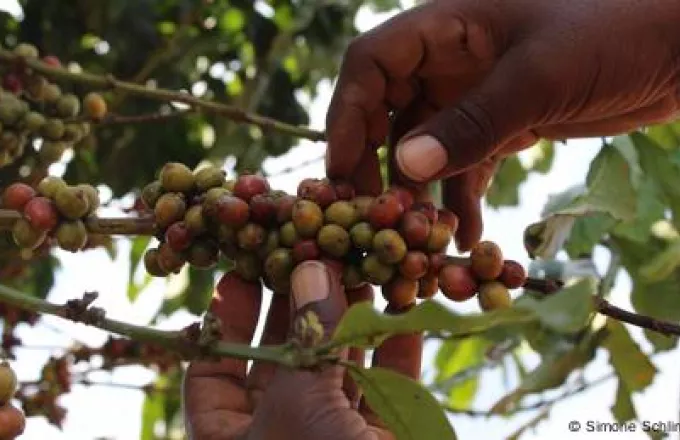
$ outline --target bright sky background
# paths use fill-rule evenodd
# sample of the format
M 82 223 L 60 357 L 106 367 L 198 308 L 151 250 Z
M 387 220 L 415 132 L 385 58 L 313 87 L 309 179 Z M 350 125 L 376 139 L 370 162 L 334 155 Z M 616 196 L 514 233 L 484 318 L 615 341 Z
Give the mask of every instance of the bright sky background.
M 132 306 L 126 297 L 129 245 L 121 239 L 118 259 L 112 262 L 103 251 L 92 251 L 76 254 L 57 252 L 63 265 L 49 299 L 58 303 L 79 295 L 88 290 L 97 290 L 101 296 L 96 305 L 105 308 L 111 318 L 144 325 L 154 315 L 165 296 L 173 291 L 160 280 L 155 281 Z M 69 409 L 63 431 L 59 431 L 38 417 L 30 420 L 22 440 L 91 440 L 98 439 L 133 440 L 139 437 L 143 393 L 119 388 L 75 386 L 72 392 L 63 398 L 61 403 Z M 496 241 L 503 249 L 507 257 L 516 259 L 526 265 L 529 261 L 522 245 L 522 232 L 527 225 L 537 220 L 547 197 L 584 180 L 589 162 L 597 152 L 600 142 L 596 140 L 582 140 L 558 147 L 555 167 L 548 176 L 533 175 L 521 189 L 521 208 L 494 210 L 485 208 L 485 239 Z M 588 421 L 611 422 L 610 408 L 616 391 L 616 381 L 609 382 L 568 400 L 553 409 L 549 420 L 539 424 L 537 429 L 524 435 L 523 439 L 637 439 L 648 438 L 643 434 L 569 433 L 567 423 L 574 420 L 584 423 Z M 634 397 L 641 420 L 654 421 L 678 421 L 680 393 L 680 373 L 677 368 L 679 357 L 676 352 L 655 357 L 655 361 L 661 372 L 646 392 Z M 74 340 L 100 345 L 108 335 L 98 330 L 48 317 L 39 330 L 23 328 L 17 333 L 26 346 L 66 346 Z M 527 413 L 510 421 L 499 418 L 485 419 L 457 416 L 452 421 L 461 440 L 476 439 L 494 440 L 506 437 L 537 413 Z M 304 141 L 283 157 L 265 163 L 266 171 L 275 172 L 323 154 L 325 146 Z M 22 380 L 36 380 L 49 351 L 25 348 L 18 350 L 18 359 L 13 365 Z M 483 374 L 482 390 L 475 403 L 475 408 L 486 409 L 497 399 L 517 384 L 505 384 L 500 372 Z M 123 368 L 112 374 L 91 375 L 91 380 L 144 385 L 153 379 L 154 374 L 142 368 Z M 272 187 L 294 192 L 299 181 L 305 177 L 320 177 L 324 175 L 323 162 L 319 161 L 290 174 L 271 179 Z M 332 85 L 324 82 L 321 87 L 319 98 L 310 104 L 311 126 L 322 130 Z M 628 298 L 630 283 L 627 277 L 621 275 L 611 300 L 620 307 L 631 308 Z M 371 28 L 388 18 L 389 14 L 376 15 L 365 9 L 357 16 L 357 26 L 363 31 Z M 587 369 L 586 377 L 593 380 L 609 372 L 606 354 L 600 352 L 596 362 Z M 183 312 L 162 323 L 163 328 L 179 328 L 195 319 Z M 0 9 L 19 12 L 16 0 L 0 0 Z M 428 345 L 425 355 L 425 375 L 437 346 Z M 460 311 L 477 311 L 476 301 L 456 306 Z M 596 264 L 602 271 L 607 263 L 606 256 L 596 254 Z M 632 329 L 634 336 L 640 341 L 641 331 Z M 410 7 L 413 0 L 401 2 Z M 649 346 L 642 340 L 643 349 L 648 350 Z M 676 432 L 670 438 L 680 438 Z M 53 171 L 59 173 L 59 165 Z

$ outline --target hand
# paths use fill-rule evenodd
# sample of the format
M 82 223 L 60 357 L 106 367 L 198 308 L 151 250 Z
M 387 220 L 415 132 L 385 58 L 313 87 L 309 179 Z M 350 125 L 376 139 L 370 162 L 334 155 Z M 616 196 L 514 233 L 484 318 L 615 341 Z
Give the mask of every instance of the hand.
M 220 362 L 194 362 L 189 366 L 185 380 L 183 395 L 189 439 L 198 440 L 266 439 L 294 440 L 340 439 L 345 440 L 393 440 L 393 436 L 379 427 L 379 423 L 362 401 L 356 386 L 339 366 L 329 367 L 321 372 L 293 371 L 256 361 L 250 371 L 246 372 L 246 361 L 225 359 Z M 372 289 L 368 286 L 346 294 L 340 282 L 340 271 L 335 262 L 308 261 L 299 265 L 292 274 L 292 295 L 275 294 L 264 327 L 262 345 L 280 344 L 286 341 L 291 316 L 313 311 L 318 315 L 327 336 L 331 334 L 348 306 L 347 295 L 354 301 L 372 300 Z M 262 294 L 260 285 L 244 282 L 231 272 L 220 280 L 210 309 L 223 323 L 224 342 L 251 344 L 260 312 Z M 423 337 L 419 335 L 402 335 L 388 340 L 375 352 L 374 364 L 393 369 L 415 378 L 419 377 Z M 364 352 L 353 349 L 342 355 L 363 365 Z
M 366 194 L 381 191 L 376 150 L 390 134 L 390 143 L 399 142 L 392 155 L 396 181 L 418 184 L 443 179 L 444 204 L 461 218 L 456 240 L 460 251 L 469 250 L 479 239 L 483 230 L 479 204 L 500 159 L 532 145 L 540 138 L 557 139 L 612 135 L 634 130 L 640 126 L 669 121 L 677 116 L 680 108 L 680 3 L 676 0 L 553 0 L 517 0 L 495 1 L 463 0 L 434 0 L 403 13 L 355 40 L 346 53 L 327 117 L 329 148 L 326 167 L 329 177 L 350 179 Z
M 13 440 L 23 433 L 25 428 L 25 418 L 22 412 L 8 403 L 3 406 L 0 406 L 0 440 Z

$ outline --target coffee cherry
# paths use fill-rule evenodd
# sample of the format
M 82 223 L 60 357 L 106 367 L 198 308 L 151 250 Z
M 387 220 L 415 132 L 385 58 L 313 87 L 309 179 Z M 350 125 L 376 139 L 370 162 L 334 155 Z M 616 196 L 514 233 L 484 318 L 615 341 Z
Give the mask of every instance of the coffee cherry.
M 280 230 L 279 236 L 282 247 L 283 246 L 291 248 L 301 239 L 297 232 L 295 226 L 292 221 L 290 221 L 283 224 Z
M 39 56 L 39 52 L 37 48 L 33 45 L 28 43 L 20 43 L 14 48 L 13 53 L 18 56 L 25 58 L 36 58 Z
M 45 86 L 43 92 L 43 98 L 45 102 L 50 103 L 55 103 L 61 98 L 62 94 L 60 87 L 56 84 L 50 83 Z
M 297 242 L 293 247 L 292 253 L 294 261 L 298 264 L 305 261 L 310 260 L 316 260 L 320 258 L 321 252 L 315 240 L 309 239 Z
M 479 304 L 482 310 L 487 311 L 510 308 L 512 305 L 512 300 L 508 290 L 504 285 L 496 281 L 489 281 L 481 284 L 479 288 L 478 299 Z
M 39 76 L 32 76 L 28 78 L 27 77 L 25 86 L 26 92 L 31 98 L 32 100 L 40 102 L 44 100 L 45 93 L 46 87 L 49 83 L 45 77 Z
M 206 191 L 203 197 L 202 205 L 203 207 L 203 213 L 206 218 L 217 218 L 218 207 L 218 203 L 220 199 L 224 196 L 230 196 L 231 194 L 228 190 L 222 187 L 214 187 Z
M 39 230 L 33 227 L 29 221 L 23 218 L 19 218 L 15 222 L 12 228 L 12 236 L 15 244 L 20 248 L 33 250 L 40 246 L 45 240 L 47 233 L 43 230 Z
M 98 208 L 100 204 L 99 196 L 99 192 L 94 186 L 86 184 L 79 184 L 75 186 L 78 189 L 83 191 L 87 199 L 88 203 L 88 210 L 86 215 L 93 214 Z
M 398 268 L 400 273 L 404 278 L 412 280 L 418 280 L 427 274 L 429 265 L 428 257 L 425 253 L 418 251 L 411 251 L 406 254 L 404 258 L 400 263 Z
M 384 193 L 374 200 L 368 212 L 369 221 L 374 228 L 378 229 L 386 229 L 394 227 L 401 217 L 404 211 L 402 206 L 397 197 L 392 194 Z
M 374 200 L 374 198 L 370 196 L 356 196 L 352 201 L 356 211 L 358 221 L 369 221 L 369 212 Z
M 193 236 L 183 221 L 179 221 L 170 225 L 165 232 L 165 240 L 172 250 L 179 252 L 186 250 L 191 244 Z
M 2 200 L 4 208 L 14 210 L 21 211 L 24 207 L 32 198 L 36 196 L 36 191 L 30 186 L 23 183 L 13 183 L 4 190 Z
M 169 273 L 179 273 L 184 265 L 187 263 L 184 255 L 175 251 L 166 243 L 161 243 L 158 249 L 158 263 L 161 269 Z
M 447 257 L 446 253 L 437 253 L 429 254 L 428 259 L 429 261 L 428 274 L 433 276 L 438 277 L 440 271 L 446 263 Z
M 269 226 L 275 223 L 277 207 L 276 202 L 269 194 L 257 194 L 250 199 L 250 217 L 252 221 L 263 226 Z
M 237 242 L 240 248 L 250 251 L 254 251 L 264 244 L 267 234 L 263 227 L 254 223 L 249 223 L 237 231 Z
M 219 258 L 219 249 L 217 245 L 214 241 L 207 239 L 196 239 L 190 246 L 187 252 L 187 260 L 189 264 L 195 268 L 205 270 L 213 268 L 217 265 Z
M 291 220 L 292 216 L 293 207 L 297 199 L 296 197 L 291 195 L 286 194 L 276 199 L 277 211 L 276 215 L 276 219 L 279 224 L 282 224 Z
M 245 174 L 247 175 L 242 175 L 237 179 L 233 190 L 233 194 L 246 202 L 250 202 L 251 198 L 258 194 L 263 194 L 270 191 L 270 187 L 266 179 L 261 176 L 253 174 Z
M 95 92 L 90 92 L 84 97 L 83 102 L 84 110 L 86 115 L 96 120 L 101 120 L 106 116 L 107 112 L 107 104 L 103 97 L 99 94 Z
M 192 190 L 195 184 L 195 177 L 189 168 L 184 164 L 176 162 L 166 163 L 160 170 L 159 180 L 163 189 L 169 192 L 186 193 Z
M 18 75 L 11 73 L 7 73 L 4 77 L 2 83 L 2 88 L 16 95 L 20 94 L 23 89 L 23 83 Z
M 408 211 L 403 215 L 399 229 L 399 230 L 409 249 L 426 249 L 432 228 L 429 220 L 422 212 L 414 211 Z
M 84 224 L 81 220 L 73 220 L 69 221 L 62 221 L 57 228 L 55 232 L 55 237 L 60 248 L 67 251 L 75 253 L 83 249 L 87 242 L 88 237 L 87 230 Z
M 7 362 L 2 362 L 0 365 L 0 407 L 3 406 L 10 401 L 13 397 L 16 391 L 17 385 L 17 378 L 15 373 Z
M 264 244 L 257 250 L 257 254 L 260 258 L 264 258 L 276 249 L 282 246 L 280 242 L 280 235 L 278 230 L 269 230 L 266 237 Z
M 51 230 L 58 224 L 59 214 L 55 205 L 51 200 L 44 197 L 34 197 L 24 206 L 23 215 L 34 228 L 40 231 L 46 231 Z
M 43 196 L 49 198 L 54 198 L 58 190 L 62 188 L 67 186 L 64 180 L 59 177 L 55 176 L 47 176 L 40 181 L 37 187 L 38 193 Z
M 41 114 L 37 112 L 31 111 L 24 115 L 21 125 L 27 130 L 32 133 L 36 133 L 40 132 L 47 122 L 46 118 Z
M 146 185 L 142 190 L 141 194 L 141 198 L 143 202 L 147 209 L 153 210 L 158 200 L 163 193 L 163 190 L 160 181 L 156 180 Z
M 150 249 L 145 252 L 143 259 L 145 269 L 148 274 L 155 277 L 166 277 L 169 273 L 160 266 L 159 261 L 159 253 L 158 249 Z
M 396 277 L 381 288 L 382 292 L 384 298 L 389 304 L 398 308 L 403 308 L 413 303 L 417 297 L 418 289 L 418 282 L 416 281 L 400 277 Z
M 451 234 L 455 233 L 458 227 L 459 221 L 458 217 L 452 212 L 446 209 L 439 209 L 437 212 L 438 222 L 443 223 L 449 226 L 451 230 Z
M 525 269 L 519 262 L 511 260 L 504 261 L 502 270 L 498 280 L 509 289 L 516 289 L 521 287 L 525 284 L 527 276 Z
M 438 291 L 438 278 L 435 276 L 426 276 L 418 280 L 418 292 L 417 297 L 423 299 L 429 299 L 435 296 Z
M 329 224 L 335 224 L 340 226 L 347 230 L 349 230 L 357 221 L 357 217 L 356 210 L 351 202 L 341 200 L 333 203 L 325 209 L 325 222 Z
M 208 166 L 195 172 L 195 181 L 196 189 L 200 192 L 204 192 L 211 188 L 220 187 L 225 183 L 226 172 L 225 171 L 214 166 Z
M 155 205 L 154 211 L 155 221 L 158 226 L 163 230 L 172 224 L 183 219 L 186 211 L 186 203 L 184 199 L 180 194 L 174 193 L 164 193 L 158 200 Z
M 473 297 L 478 289 L 478 285 L 470 269 L 466 267 L 454 264 L 447 264 L 441 269 L 438 280 L 439 287 L 444 295 L 451 300 L 458 302 L 463 302 Z
M 415 201 L 413 194 L 407 189 L 403 187 L 399 186 L 393 186 L 388 189 L 387 193 L 392 194 L 397 197 L 398 201 L 400 202 L 402 206 L 404 211 L 410 210 Z
M 353 264 L 347 264 L 343 266 L 342 282 L 343 286 L 348 290 L 352 290 L 357 289 L 365 285 L 366 283 L 364 276 L 360 268 Z
M 297 197 L 308 199 L 312 193 L 312 188 L 319 183 L 319 179 L 313 178 L 305 178 L 300 181 L 298 185 L 297 192 Z
M 410 210 L 423 213 L 433 225 L 438 222 L 438 211 L 436 207 L 433 203 L 429 202 L 424 202 L 415 202 L 412 206 Z
M 292 272 L 294 268 L 294 263 L 291 249 L 279 248 L 272 252 L 267 258 L 264 265 L 264 271 L 266 279 L 270 283 L 272 290 L 276 293 L 283 293 L 288 291 L 290 287 L 290 280 Z
M 322 209 L 326 208 L 336 201 L 337 201 L 337 196 L 333 187 L 328 181 L 324 180 L 320 180 L 311 187 L 311 194 L 305 198 L 314 202 Z
M 407 252 L 407 248 L 406 244 L 397 231 L 390 229 L 383 229 L 374 236 L 372 247 L 373 251 L 382 262 L 386 264 L 395 264 L 400 262 L 405 256 Z
M 384 263 L 374 254 L 369 254 L 362 260 L 361 267 L 362 272 L 364 275 L 366 280 L 375 285 L 384 285 L 391 279 L 395 272 L 394 267 Z
M 53 55 L 47 55 L 42 58 L 43 63 L 47 64 L 48 66 L 55 67 L 61 67 L 61 63 L 58 57 L 57 57 Z
M 369 223 L 365 222 L 361 222 L 353 226 L 350 231 L 350 237 L 354 246 L 364 251 L 368 251 L 372 249 L 374 236 L 375 236 L 375 231 Z
M 22 412 L 18 409 L 9 405 L 0 406 L 0 439 L 12 439 L 16 438 L 24 432 L 26 420 Z
M 71 118 L 77 116 L 80 111 L 80 102 L 77 96 L 70 94 L 65 94 L 58 98 L 56 102 L 56 111 L 59 116 L 63 118 Z
M 470 256 L 471 268 L 473 273 L 477 279 L 487 281 L 493 280 L 499 277 L 503 269 L 504 258 L 500 247 L 496 244 L 490 241 L 482 241 L 475 246 L 471 251 Z
M 315 203 L 307 200 L 299 200 L 293 205 L 292 221 L 299 236 L 306 238 L 314 238 L 319 230 L 323 225 L 323 213 L 319 206 Z
M 234 270 L 240 277 L 246 281 L 255 282 L 259 280 L 262 274 L 263 267 L 262 266 L 262 261 L 254 254 L 241 251 L 235 256 L 234 263 Z
M 81 218 L 87 214 L 89 207 L 88 197 L 85 192 L 80 188 L 68 186 L 67 187 L 59 189 L 55 195 L 55 203 L 60 213 L 65 217 L 73 220 Z
M 49 141 L 45 140 L 42 144 L 38 153 L 39 159 L 45 164 L 52 164 L 60 161 L 63 155 L 67 148 L 67 143 L 60 141 Z
M 218 242 L 223 243 L 236 244 L 237 242 L 236 233 L 236 229 L 226 225 L 222 224 L 218 226 L 217 233 Z
M 197 235 L 201 234 L 206 231 L 206 224 L 205 219 L 203 215 L 203 209 L 202 205 L 194 205 L 189 208 L 186 212 L 184 218 L 184 222 L 188 231 L 193 235 Z
M 244 227 L 250 217 L 250 210 L 247 202 L 237 197 L 229 195 L 223 195 L 216 201 L 216 216 L 220 223 L 236 228 Z
M 445 252 L 452 239 L 451 231 L 450 227 L 446 224 L 440 222 L 433 224 L 430 234 L 427 245 L 427 250 L 432 253 Z
M 351 245 L 350 238 L 348 232 L 340 226 L 333 224 L 323 226 L 320 230 L 317 237 L 317 241 L 320 249 L 324 252 L 336 258 L 340 258 L 347 254 Z
M 338 200 L 351 201 L 355 196 L 355 190 L 352 184 L 348 182 L 344 181 L 333 182 L 333 187 L 335 191 Z

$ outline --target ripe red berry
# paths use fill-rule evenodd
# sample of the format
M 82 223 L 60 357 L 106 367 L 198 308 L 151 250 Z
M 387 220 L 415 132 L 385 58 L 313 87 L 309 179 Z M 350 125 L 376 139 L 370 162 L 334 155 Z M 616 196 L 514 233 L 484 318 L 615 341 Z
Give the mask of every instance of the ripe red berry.
M 20 77 L 13 73 L 7 73 L 4 77 L 2 83 L 4 89 L 14 94 L 19 94 L 23 89 L 23 83 Z
M 265 194 L 257 194 L 250 199 L 250 217 L 252 221 L 263 226 L 268 226 L 273 224 L 276 221 L 277 207 L 276 201 L 269 195 Z
M 296 197 L 292 195 L 286 194 L 276 199 L 277 210 L 276 215 L 276 219 L 279 224 L 284 224 L 292 219 L 293 204 L 294 205 L 297 199 Z
M 436 206 L 430 202 L 416 202 L 412 205 L 411 210 L 423 213 L 429 220 L 431 224 L 437 223 L 438 219 L 438 214 Z
M 477 279 L 488 281 L 494 280 L 500 276 L 503 268 L 504 261 L 501 249 L 496 243 L 489 241 L 482 241 L 475 246 L 471 251 L 470 258 L 472 272 Z
M 385 193 L 374 199 L 369 210 L 368 215 L 369 221 L 374 228 L 378 230 L 382 229 L 393 228 L 399 220 L 404 212 L 403 207 L 396 196 L 388 193 Z
M 58 211 L 53 201 L 44 197 L 35 197 L 26 203 L 23 212 L 24 216 L 35 229 L 42 231 L 49 231 L 56 227 L 58 222 L 59 216 Z
M 184 222 L 183 221 L 171 224 L 166 231 L 165 236 L 166 241 L 173 251 L 180 252 L 186 250 L 191 245 L 192 235 Z
M 58 67 L 62 66 L 60 61 L 56 56 L 52 55 L 48 55 L 44 57 L 43 57 L 42 61 L 46 64 L 53 67 Z
M 449 210 L 445 209 L 438 209 L 438 222 L 445 224 L 451 228 L 451 233 L 455 233 L 458 227 L 459 221 L 458 217 L 454 213 Z
M 240 176 L 237 180 L 234 187 L 233 194 L 246 202 L 250 202 L 251 198 L 258 194 L 262 194 L 268 192 L 270 189 L 268 182 L 264 177 L 253 174 L 246 174 Z
M 459 302 L 465 301 L 473 297 L 478 289 L 478 285 L 473 275 L 468 267 L 454 264 L 446 264 L 441 270 L 439 276 L 439 287 L 444 295 L 448 298 L 454 301 Z
M 321 180 L 311 186 L 309 195 L 305 198 L 314 202 L 318 205 L 323 209 L 329 206 L 337 200 L 337 196 L 334 188 L 327 180 Z
M 406 211 L 410 210 L 415 201 L 413 194 L 407 189 L 403 187 L 399 186 L 392 186 L 387 192 L 396 196 L 399 201 L 402 205 L 403 209 Z
M 217 200 L 216 207 L 216 211 L 217 217 L 220 223 L 236 228 L 242 227 L 247 223 L 250 216 L 249 204 L 242 199 L 231 195 L 224 195 Z
M 400 309 L 408 306 L 415 302 L 418 292 L 418 282 L 414 280 L 410 280 L 402 277 L 397 277 L 382 287 L 382 292 L 384 299 L 388 302 L 390 306 Z
M 438 277 L 429 275 L 422 278 L 418 281 L 418 298 L 424 299 L 428 299 L 434 297 L 438 290 Z
M 297 197 L 308 199 L 312 193 L 312 189 L 319 181 L 319 179 L 313 178 L 306 178 L 301 180 L 298 186 L 297 191 Z
M 429 254 L 429 260 L 428 275 L 434 276 L 438 276 L 442 267 L 443 267 L 446 262 L 447 257 L 446 253 L 441 252 L 437 253 Z
M 431 231 L 431 225 L 429 220 L 422 212 L 414 211 L 408 211 L 403 215 L 399 230 L 402 236 L 410 249 L 421 249 L 426 248 Z
M 429 261 L 427 256 L 425 253 L 418 251 L 409 251 L 399 265 L 399 273 L 405 278 L 413 280 L 417 280 L 426 275 L 428 271 Z
M 2 201 L 3 205 L 6 209 L 10 209 L 19 211 L 23 209 L 26 204 L 36 195 L 36 191 L 30 186 L 23 183 L 14 183 L 6 188 L 3 194 Z
M 503 264 L 502 272 L 498 279 L 503 284 L 509 289 L 515 289 L 523 286 L 526 281 L 527 275 L 523 266 L 518 262 L 511 260 L 506 260 Z
M 355 190 L 352 184 L 348 182 L 344 181 L 334 182 L 334 189 L 338 200 L 343 200 L 347 201 L 352 200 L 355 196 Z
M 308 239 L 297 242 L 293 247 L 292 254 L 293 252 L 293 258 L 296 263 L 300 263 L 304 261 L 311 260 L 315 260 L 319 259 L 321 253 L 316 241 L 311 239 Z

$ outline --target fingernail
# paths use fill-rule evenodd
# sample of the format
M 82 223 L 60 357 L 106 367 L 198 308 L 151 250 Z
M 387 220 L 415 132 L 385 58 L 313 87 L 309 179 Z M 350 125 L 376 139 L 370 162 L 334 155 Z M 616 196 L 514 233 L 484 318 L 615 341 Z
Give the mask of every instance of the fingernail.
M 445 167 L 448 159 L 446 150 L 440 142 L 432 136 L 426 135 L 422 135 L 408 140 L 397 147 L 396 154 L 396 161 L 402 173 L 407 177 L 416 182 L 422 182 L 433 177 Z
M 298 266 L 295 270 L 292 277 L 292 291 L 294 298 L 296 308 L 299 309 L 310 303 L 320 301 L 327 298 L 330 292 L 330 283 L 328 270 L 323 263 L 316 261 L 308 261 Z

